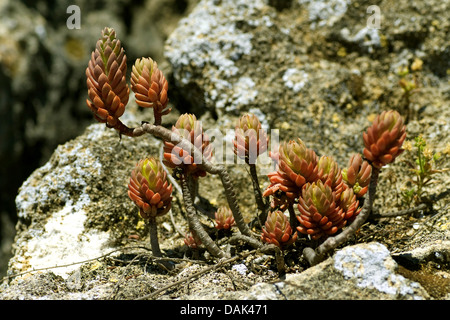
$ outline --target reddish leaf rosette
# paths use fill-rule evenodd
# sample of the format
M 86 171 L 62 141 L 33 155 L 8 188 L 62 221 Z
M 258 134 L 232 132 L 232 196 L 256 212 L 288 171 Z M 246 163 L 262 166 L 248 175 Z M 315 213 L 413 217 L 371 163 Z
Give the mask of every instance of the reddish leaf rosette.
M 172 131 L 192 143 L 203 155 L 204 159 L 209 161 L 212 157 L 212 146 L 207 135 L 203 131 L 201 124 L 193 114 L 182 114 L 179 118 L 176 123 L 172 128 Z M 182 167 L 186 172 L 194 177 L 205 176 L 206 172 L 201 166 L 203 159 L 195 159 L 190 150 L 185 150 L 181 147 L 170 142 L 164 141 L 164 159 L 163 161 L 166 166 L 171 168 Z
M 371 164 L 377 168 L 380 168 L 385 165 L 391 163 L 404 151 L 401 147 L 406 137 L 406 131 L 403 119 L 397 111 L 390 110 L 388 111 L 384 111 L 376 117 L 372 124 L 363 135 L 365 147 L 363 151 L 365 158 L 372 163 Z
M 185 234 L 184 243 L 190 248 L 195 250 L 200 248 L 198 247 L 200 247 L 202 243 L 200 239 L 196 234 L 194 231 L 191 230 Z
M 237 156 L 246 161 L 246 163 L 255 164 L 257 157 L 267 151 L 268 139 L 266 132 L 262 128 L 262 126 L 258 118 L 253 114 L 244 114 L 238 121 L 235 131 L 235 140 L 233 140 L 234 148 L 234 152 Z
M 336 161 L 331 157 L 325 156 L 321 156 L 318 162 L 318 167 L 320 174 L 320 178 L 323 183 L 329 185 L 334 193 L 338 200 L 344 188 L 344 183 L 341 170 L 338 165 Z
M 138 162 L 131 174 L 131 176 L 128 187 L 129 189 L 128 194 L 131 200 L 139 207 L 142 218 L 147 219 L 152 218 L 166 214 L 171 207 L 172 195 L 172 186 L 167 179 L 167 175 L 158 159 L 151 158 L 147 158 Z
M 367 161 L 363 160 L 361 154 L 353 154 L 350 158 L 348 162 L 348 166 L 342 170 L 342 176 L 345 183 L 348 187 L 352 188 L 356 196 L 360 198 L 367 193 L 371 175 L 372 171 L 372 167 Z
M 302 186 L 308 182 L 313 182 L 319 178 L 318 158 L 315 152 L 311 149 L 307 148 L 301 139 L 297 139 L 297 141 L 292 140 L 288 142 L 284 142 L 280 145 L 277 153 L 271 154 L 271 156 L 278 165 L 278 171 L 268 174 L 269 179 L 271 183 L 268 188 L 264 191 L 263 196 L 278 195 L 280 192 L 285 196 L 287 200 L 292 202 L 299 194 Z
M 276 210 L 269 213 L 267 219 L 264 226 L 262 230 L 261 238 L 263 242 L 267 243 L 274 244 L 282 249 L 286 248 L 292 244 L 297 240 L 297 234 L 295 230 L 293 230 L 287 218 L 282 211 Z
M 158 68 L 157 63 L 150 58 L 141 58 L 136 60 L 132 68 L 131 79 L 131 88 L 135 94 L 136 103 L 143 108 L 153 108 L 155 117 L 155 124 L 159 125 L 161 121 L 161 116 L 167 114 L 172 110 L 168 106 L 169 99 L 167 94 L 168 88 L 168 83 L 162 72 Z
M 300 214 L 297 218 L 300 224 L 297 228 L 298 231 L 304 234 L 310 235 L 312 239 L 318 239 L 322 237 L 334 234 L 346 224 L 345 216 L 343 211 L 336 203 L 336 197 L 330 186 L 319 180 L 316 182 L 305 184 L 302 188 L 302 194 L 299 198 L 298 208 Z
M 341 194 L 339 201 L 339 206 L 343 211 L 344 215 L 344 219 L 348 221 L 349 222 L 353 221 L 360 212 L 363 209 L 359 207 L 359 202 L 352 188 L 350 188 L 346 187 L 344 191 Z
M 126 56 L 121 44 L 120 40 L 116 38 L 115 32 L 111 27 L 103 29 L 101 38 L 97 42 L 96 47 L 92 54 L 86 70 L 87 84 L 89 99 L 86 100 L 88 106 L 98 121 L 118 130 L 124 134 L 126 131 L 125 126 L 120 122 L 119 117 L 123 115 L 129 98 L 129 89 L 126 80 L 126 70 L 127 72 Z
M 215 227 L 220 230 L 221 229 L 227 230 L 231 229 L 232 226 L 235 225 L 235 221 L 232 212 L 229 208 L 225 206 L 222 206 L 218 208 L 218 209 L 215 213 L 215 223 L 216 223 Z

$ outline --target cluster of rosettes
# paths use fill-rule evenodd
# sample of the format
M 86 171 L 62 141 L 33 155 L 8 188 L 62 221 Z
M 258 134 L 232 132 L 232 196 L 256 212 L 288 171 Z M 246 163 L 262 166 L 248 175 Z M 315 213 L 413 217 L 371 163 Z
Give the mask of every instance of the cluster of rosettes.
M 119 119 L 123 114 L 129 98 L 130 90 L 126 80 L 127 70 L 127 57 L 119 39 L 117 39 L 113 28 L 103 28 L 101 37 L 97 42 L 96 47 L 92 54 L 86 70 L 88 94 L 87 104 L 97 120 L 111 128 L 114 128 L 123 134 L 132 135 L 133 130 L 122 123 Z M 158 68 L 156 63 L 150 58 L 142 58 L 136 60 L 131 73 L 131 88 L 135 94 L 136 102 L 139 106 L 146 108 L 153 108 L 155 119 L 155 125 L 160 125 L 162 116 L 167 114 L 172 110 L 168 105 L 168 83 L 163 74 Z
M 130 198 L 139 208 L 141 217 L 145 219 L 148 219 L 163 215 L 167 213 L 171 207 L 172 195 L 172 185 L 168 182 L 166 173 L 159 160 L 152 158 L 147 158 L 138 162 L 131 174 L 128 187 L 129 189 L 128 194 Z
M 319 160 L 316 154 L 312 149 L 308 149 L 302 140 L 298 138 L 297 140 L 292 140 L 288 142 L 281 142 L 278 152 L 271 153 L 271 157 L 278 166 L 278 170 L 267 175 L 271 183 L 268 188 L 264 191 L 263 196 L 273 196 L 272 208 L 278 208 L 284 211 L 288 205 L 294 202 L 301 192 L 301 188 L 305 183 L 316 181 L 319 175 L 319 169 L 317 165 Z
M 406 137 L 404 121 L 397 111 L 390 110 L 380 113 L 363 135 L 364 144 L 363 157 L 357 153 L 350 157 L 347 167 L 341 170 L 332 157 L 319 156 L 300 139 L 281 143 L 277 151 L 270 154 L 277 166 L 277 170 L 267 175 L 271 183 L 262 195 L 271 198 L 271 208 L 263 229 L 261 240 L 285 248 L 297 240 L 297 231 L 316 239 L 332 235 L 354 220 L 361 210 L 360 205 L 361 199 L 369 190 L 372 172 L 392 162 L 403 152 L 402 145 Z M 113 29 L 105 27 L 86 68 L 88 95 L 87 104 L 96 119 L 123 134 L 133 135 L 133 129 L 126 127 L 119 119 L 123 114 L 128 101 L 130 90 L 126 82 L 127 60 L 124 50 Z M 153 158 L 146 158 L 138 163 L 131 174 L 128 195 L 140 209 L 140 215 L 147 220 L 167 213 L 171 206 L 172 185 L 168 182 L 166 173 L 161 163 Z M 170 168 L 182 168 L 185 173 L 196 178 L 207 175 L 201 163 L 212 159 L 212 145 L 208 136 L 204 133 L 200 122 L 191 114 L 182 114 L 172 128 L 172 132 L 189 141 L 198 152 L 194 154 L 184 146 L 165 141 L 163 163 Z M 131 89 L 135 93 L 136 103 L 143 108 L 153 108 L 156 126 L 161 124 L 161 116 L 172 111 L 168 105 L 168 83 L 156 62 L 149 58 L 137 59 L 131 71 Z M 268 137 L 256 116 L 252 114 L 246 114 L 239 119 L 235 129 L 234 153 L 248 164 L 255 164 L 257 157 L 267 151 Z M 216 212 L 216 229 L 229 229 L 235 223 L 230 209 L 223 207 Z M 294 207 L 298 209 L 297 219 L 299 224 L 294 231 L 284 212 L 289 208 L 292 219 Z M 186 245 L 198 248 L 199 242 L 193 234 L 186 237 Z M 201 157 L 197 158 L 200 151 Z
M 401 147 L 406 135 L 402 117 L 395 111 L 386 111 L 377 117 L 364 135 L 365 150 L 364 155 L 367 161 L 359 154 L 352 155 L 348 162 L 348 166 L 342 170 L 332 157 L 323 156 L 319 158 L 314 151 L 308 148 L 301 139 L 293 140 L 280 144 L 278 152 L 274 152 L 271 156 L 277 164 L 277 170 L 267 175 L 271 183 L 262 195 L 267 196 L 272 196 L 271 206 L 273 210 L 285 211 L 288 207 L 296 205 L 299 213 L 296 217 L 299 223 L 297 230 L 301 233 L 308 235 L 313 239 L 317 239 L 335 234 L 346 225 L 352 222 L 361 210 L 360 203 L 361 198 L 367 193 L 372 172 L 372 166 L 379 169 L 384 165 L 392 162 L 403 151 Z
M 201 165 L 204 160 L 210 161 L 212 157 L 212 144 L 210 144 L 209 138 L 203 131 L 201 124 L 193 114 L 184 114 L 179 117 L 176 123 L 172 128 L 172 131 L 188 141 L 190 141 L 195 148 L 201 151 L 204 159 L 196 159 L 190 150 L 186 150 L 179 146 L 167 141 L 164 142 L 164 158 L 163 163 L 168 167 L 173 168 L 180 167 L 184 169 L 186 173 L 192 175 L 193 177 L 206 176 L 206 171 L 202 169 Z
M 352 189 L 348 188 L 338 196 L 338 194 L 329 184 L 323 183 L 321 179 L 312 183 L 308 183 L 303 186 L 301 195 L 298 199 L 298 209 L 300 213 L 297 217 L 300 224 L 297 228 L 298 231 L 304 234 L 310 235 L 312 239 L 318 239 L 323 236 L 333 235 L 340 229 L 346 225 L 348 220 L 355 217 L 359 212 L 358 205 L 358 201 L 354 195 Z M 346 201 L 341 201 L 342 198 Z

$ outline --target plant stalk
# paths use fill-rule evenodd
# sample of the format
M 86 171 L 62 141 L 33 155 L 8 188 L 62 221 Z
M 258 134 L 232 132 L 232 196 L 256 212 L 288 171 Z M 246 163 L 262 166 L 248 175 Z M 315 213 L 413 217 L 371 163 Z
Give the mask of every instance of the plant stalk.
M 259 215 L 258 218 L 261 226 L 264 226 L 263 225 L 267 218 L 268 212 L 268 206 L 264 201 L 261 190 L 259 184 L 257 173 L 256 166 L 255 164 L 250 164 L 249 162 L 250 171 L 250 175 L 252 180 L 255 199 L 259 211 Z
M 198 219 L 196 211 L 193 203 L 192 198 L 186 175 L 183 173 L 181 176 L 181 186 L 183 193 L 183 198 L 186 209 L 189 226 L 197 235 L 210 253 L 214 256 L 220 258 L 226 257 L 226 255 L 216 244 L 211 238 L 201 225 Z
M 150 237 L 150 241 L 152 252 L 155 257 L 162 257 L 162 253 L 160 249 L 158 238 L 157 225 L 156 221 L 156 217 L 150 217 L 148 221 L 149 225 Z
M 166 128 L 161 126 L 157 126 L 147 123 L 143 123 L 141 127 L 135 127 L 133 135 L 138 136 L 148 133 L 179 146 L 181 148 L 187 151 L 192 155 L 194 159 L 201 159 L 201 163 L 199 165 L 207 172 L 211 174 L 217 174 L 220 176 L 224 189 L 229 206 L 233 214 L 233 216 L 239 229 L 244 235 L 251 236 L 251 232 L 248 226 L 245 222 L 239 207 L 233 185 L 226 169 L 222 166 L 213 164 L 205 158 L 203 156 L 202 152 L 189 141 L 183 138 L 179 135 Z

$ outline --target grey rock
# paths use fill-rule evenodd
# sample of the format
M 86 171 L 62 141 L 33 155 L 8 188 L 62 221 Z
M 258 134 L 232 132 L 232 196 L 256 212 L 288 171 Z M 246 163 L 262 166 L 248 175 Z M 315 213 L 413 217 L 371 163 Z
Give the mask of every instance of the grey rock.
M 86 106 L 86 87 L 85 70 L 91 53 L 104 27 L 114 27 L 119 38 L 126 43 L 126 52 L 130 61 L 142 56 L 151 56 L 164 66 L 164 59 L 162 53 L 164 41 L 179 20 L 197 0 L 177 1 L 135 1 L 131 0 L 109 1 L 71 1 L 67 0 L 52 2 L 41 0 L 33 1 L 1 0 L 0 6 L 0 134 L 2 138 L 0 144 L 0 214 L 5 222 L 0 229 L 0 241 L 5 245 L 11 243 L 11 230 L 5 229 L 17 221 L 14 205 L 14 199 L 21 184 L 34 170 L 46 163 L 57 146 L 81 134 L 88 125 L 92 123 L 92 114 Z M 76 4 L 80 9 L 80 29 L 69 29 L 66 23 L 71 13 L 67 13 L 68 6 Z M 10 249 L 0 251 L 0 275 L 6 272 L 3 261 L 8 261 Z M 180 8 L 177 3 L 184 4 Z
M 116 228 L 123 227 L 123 218 L 136 217 L 127 195 L 127 187 L 130 171 L 141 158 L 151 155 L 159 157 L 159 142 L 155 139 L 137 139 L 130 143 L 130 138 L 124 137 L 120 140 L 117 132 L 107 129 L 103 124 L 94 124 L 87 128 L 85 134 L 72 141 L 58 147 L 47 164 L 37 170 L 24 182 L 16 199 L 19 221 L 17 227 L 18 232 L 14 245 L 15 255 L 10 261 L 9 272 L 21 272 L 32 268 L 36 269 L 56 265 L 69 264 L 78 260 L 88 259 L 102 254 L 113 247 L 110 233 Z M 63 276 L 78 266 L 74 268 L 59 268 L 54 273 Z M 137 222 L 134 218 L 127 223 Z
M 188 277 L 206 266 L 194 263 L 180 263 L 174 276 L 161 272 L 144 248 L 125 251 L 123 246 L 148 243 L 148 230 L 125 193 L 130 170 L 139 159 L 148 155 L 159 155 L 161 143 L 147 135 L 134 140 L 124 136 L 120 142 L 116 133 L 95 123 L 76 139 L 59 146 L 45 165 L 38 169 L 24 182 L 16 199 L 19 217 L 13 255 L 9 263 L 8 278 L 0 288 L 0 299 L 132 299 L 142 297 L 179 280 L 186 281 L 161 293 L 156 299 L 436 299 L 449 299 L 445 287 L 437 296 L 423 278 L 413 280 L 402 271 L 409 256 L 416 267 L 433 270 L 425 275 L 445 284 L 448 279 L 449 226 L 448 197 L 443 191 L 450 182 L 448 171 L 438 175 L 427 189 L 428 194 L 441 197 L 433 203 L 433 214 L 369 221 L 355 238 L 323 262 L 313 267 L 306 267 L 301 259 L 291 261 L 289 273 L 281 279 L 269 268 L 271 256 L 259 255 L 237 262 L 226 271 L 212 270 L 194 279 Z M 203 121 L 206 129 L 232 130 L 238 116 L 244 112 L 255 112 L 267 130 L 278 129 L 281 140 L 300 138 L 320 155 L 332 155 L 342 167 L 352 152 L 362 152 L 361 132 L 368 126 L 370 117 L 382 110 L 400 105 L 401 92 L 398 87 L 397 68 L 417 57 L 425 61 L 421 76 L 421 95 L 415 95 L 411 108 L 416 113 L 407 124 L 408 140 L 421 133 L 434 149 L 444 154 L 450 138 L 447 134 L 450 116 L 448 82 L 441 69 L 446 67 L 448 20 L 434 14 L 443 5 L 432 0 L 415 4 L 399 0 L 398 7 L 381 6 L 385 22 L 370 41 L 361 40 L 367 17 L 361 1 L 326 1 L 333 5 L 321 13 L 318 1 L 292 1 L 289 10 L 271 1 L 212 1 L 202 0 L 180 24 L 166 42 L 165 53 L 173 74 L 170 88 L 183 98 L 163 124 L 168 126 L 176 121 L 177 113 L 186 107 Z M 410 174 L 400 159 L 381 171 L 375 207 L 379 212 L 403 209 L 401 191 Z M 163 251 L 169 256 L 181 257 L 189 254 L 174 227 L 187 231 L 183 210 L 174 205 L 175 227 L 169 216 L 161 217 L 160 240 Z M 247 172 L 243 165 L 227 164 L 238 192 L 239 202 L 249 222 L 254 216 L 255 208 Z M 218 177 L 208 177 L 200 184 L 200 195 L 215 205 L 225 202 Z M 150 116 L 136 112 L 132 104 L 124 122 L 135 125 Z M 436 15 L 435 29 L 412 36 L 415 31 L 429 25 Z M 262 188 L 268 185 L 264 170 L 260 170 Z M 403 19 L 416 10 L 423 18 Z M 397 25 L 394 19 L 400 9 L 404 11 Z M 449 167 L 448 155 L 443 158 L 443 167 Z M 212 227 L 204 216 L 203 223 Z M 100 259 L 104 254 L 111 258 Z
M 379 243 L 366 243 L 347 247 L 340 250 L 327 260 L 298 274 L 287 274 L 285 279 L 274 283 L 258 283 L 245 292 L 226 293 L 224 298 L 228 299 L 245 300 L 338 300 L 408 299 L 415 300 L 430 299 L 429 295 L 419 283 L 410 280 L 396 273 L 397 264 L 392 258 L 386 247 Z M 196 295 L 189 295 L 186 299 L 193 299 Z

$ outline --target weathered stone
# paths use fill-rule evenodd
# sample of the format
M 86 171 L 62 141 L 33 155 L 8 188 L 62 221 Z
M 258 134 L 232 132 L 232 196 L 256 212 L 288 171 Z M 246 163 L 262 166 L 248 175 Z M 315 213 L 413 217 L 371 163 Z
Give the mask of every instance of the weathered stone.
M 383 17 L 380 30 L 368 30 L 365 3 L 358 1 L 290 1 L 288 9 L 276 1 L 212 1 L 204 0 L 183 20 L 166 43 L 165 53 L 173 71 L 171 88 L 181 100 L 164 124 L 176 123 L 177 109 L 196 113 L 203 122 L 204 129 L 219 129 L 227 141 L 231 140 L 235 121 L 240 114 L 248 111 L 256 113 L 266 130 L 280 129 L 280 139 L 300 138 L 320 155 L 333 156 L 342 167 L 351 153 L 363 150 L 361 134 L 375 113 L 390 108 L 412 114 L 407 125 L 408 141 L 421 133 L 432 147 L 443 155 L 442 168 L 450 166 L 448 155 L 449 87 L 441 68 L 446 68 L 448 19 L 434 17 L 437 9 L 448 15 L 439 1 L 430 0 L 415 4 L 405 0 L 380 6 Z M 144 248 L 125 250 L 123 246 L 135 243 L 127 237 L 139 238 L 139 245 L 148 241 L 146 227 L 125 192 L 129 171 L 142 156 L 159 153 L 157 140 L 147 136 L 119 141 L 116 133 L 99 125 L 91 125 L 80 137 L 57 148 L 50 161 L 32 175 L 24 184 L 17 199 L 19 215 L 18 232 L 8 274 L 13 278 L 0 289 L 0 297 L 7 299 L 132 299 L 142 297 L 179 280 L 187 280 L 153 298 L 162 299 L 447 299 L 449 236 L 448 194 L 442 192 L 450 182 L 449 172 L 439 173 L 425 191 L 438 199 L 433 202 L 433 211 L 410 216 L 368 221 L 353 239 L 320 264 L 309 268 L 301 258 L 302 242 L 286 255 L 288 271 L 285 279 L 278 279 L 273 257 L 258 253 L 221 269 L 211 270 L 196 278 L 188 278 L 207 265 L 180 262 L 174 276 L 161 271 Z M 395 163 L 382 169 L 374 208 L 379 213 L 404 209 L 401 192 L 411 174 L 402 159 L 411 161 L 412 155 L 406 151 Z M 175 227 L 168 216 L 162 217 L 160 231 L 161 248 L 168 257 L 177 258 L 190 255 L 174 227 L 187 230 L 182 208 L 174 206 Z M 401 107 L 402 92 L 398 84 L 397 67 L 410 64 L 416 57 L 425 62 L 419 76 L 420 91 L 412 96 L 408 111 Z M 246 166 L 234 163 L 226 164 L 238 192 L 239 202 L 248 222 L 257 215 Z M 208 175 L 200 182 L 200 195 L 206 199 L 210 208 L 225 201 L 219 179 Z M 37 274 L 15 277 L 15 273 L 48 266 L 52 269 Z M 405 270 L 409 256 L 414 268 L 426 273 L 414 278 Z M 139 114 L 126 120 L 136 124 L 146 115 Z M 261 186 L 266 187 L 268 181 L 260 167 Z M 55 268 L 56 264 L 78 262 L 69 268 Z M 115 251 L 111 258 L 87 260 Z M 202 215 L 202 222 L 212 229 L 211 221 Z M 432 281 L 444 284 L 434 291 Z M 430 22 L 434 30 L 422 31 Z
M 7 229 L 17 221 L 14 205 L 14 199 L 21 184 L 33 171 L 47 161 L 57 146 L 81 134 L 92 121 L 91 111 L 86 107 L 86 87 L 85 70 L 91 53 L 104 27 L 114 27 L 120 39 L 126 42 L 126 52 L 130 61 L 142 56 L 150 56 L 164 66 L 163 44 L 168 35 L 176 26 L 177 21 L 184 15 L 197 0 L 173 1 L 139 1 L 129 0 L 96 2 L 82 0 L 78 1 L 64 0 L 53 2 L 41 0 L 32 1 L 0 0 L 0 7 L 0 100 L 0 164 L 0 222 L 0 241 L 2 245 L 0 252 L 0 275 L 6 273 L 6 267 L 2 262 L 8 260 L 13 230 Z M 72 5 L 77 5 L 80 10 L 79 30 L 67 28 L 67 21 L 72 14 L 68 9 Z
M 346 247 L 341 250 L 337 251 L 335 255 L 322 263 L 299 274 L 288 274 L 285 280 L 274 284 L 259 284 L 252 287 L 244 296 L 248 299 L 258 299 L 262 300 L 283 299 L 294 300 L 313 299 L 328 300 L 332 299 L 341 300 L 406 299 L 428 299 L 429 295 L 419 284 L 411 281 L 396 273 L 397 264 L 391 257 L 386 247 L 378 243 L 369 243 Z
M 151 155 L 159 157 L 159 143 L 155 138 L 144 139 L 140 138 L 132 140 L 126 136 L 120 139 L 117 132 L 107 128 L 102 124 L 94 124 L 87 128 L 85 134 L 57 148 L 48 163 L 37 170 L 24 182 L 16 199 L 19 221 L 17 226 L 18 232 L 14 245 L 15 256 L 10 260 L 10 272 L 21 272 L 27 270 L 65 264 L 92 258 L 103 254 L 114 247 L 114 243 L 128 236 L 127 232 L 135 233 L 135 230 L 125 228 L 138 221 L 134 208 L 127 196 L 127 186 L 130 173 L 135 164 L 142 158 Z M 64 276 L 74 268 L 61 268 L 54 271 L 58 275 Z

